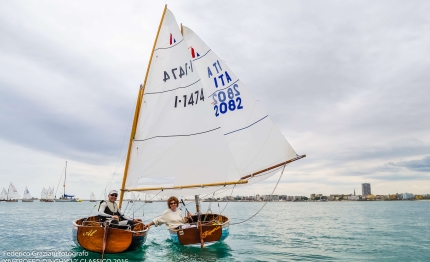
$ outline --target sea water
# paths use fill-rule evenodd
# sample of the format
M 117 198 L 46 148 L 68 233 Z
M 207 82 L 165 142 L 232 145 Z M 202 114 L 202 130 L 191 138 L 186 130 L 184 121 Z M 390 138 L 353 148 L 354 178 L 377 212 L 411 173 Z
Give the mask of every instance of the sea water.
M 399 201 L 351 202 L 270 202 L 254 217 L 244 223 L 240 222 L 255 215 L 265 203 L 259 202 L 229 202 L 213 203 L 203 202 L 201 208 L 204 212 L 209 209 L 214 213 L 221 212 L 231 219 L 230 236 L 224 241 L 205 248 L 178 246 L 171 241 L 164 226 L 150 228 L 147 241 L 142 248 L 136 251 L 118 254 L 105 254 L 104 262 L 159 261 L 430 261 L 430 201 Z M 100 258 L 100 254 L 86 251 L 75 245 L 72 239 L 72 220 L 94 214 L 97 209 L 96 203 L 89 202 L 61 203 L 47 203 L 36 201 L 31 203 L 12 203 L 0 202 L 0 258 L 2 262 L 55 262 L 93 262 Z M 167 207 L 166 202 L 156 202 L 150 203 L 136 202 L 123 204 L 130 216 L 142 218 L 147 222 L 163 212 Z M 188 208 L 192 213 L 196 209 L 189 204 Z

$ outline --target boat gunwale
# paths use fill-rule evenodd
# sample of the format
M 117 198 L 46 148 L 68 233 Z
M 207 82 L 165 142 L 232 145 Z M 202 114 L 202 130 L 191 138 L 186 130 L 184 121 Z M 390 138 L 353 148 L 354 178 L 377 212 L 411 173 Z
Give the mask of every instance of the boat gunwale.
M 74 227 L 78 228 L 81 227 L 97 227 L 95 228 L 103 227 L 103 225 L 101 225 L 105 222 L 94 221 L 90 221 L 93 222 L 101 224 L 99 225 L 101 226 L 83 225 L 79 225 L 77 222 L 77 221 L 85 219 L 92 217 L 98 217 L 96 216 L 89 216 L 91 217 L 80 218 L 72 221 L 73 228 Z M 127 231 L 133 233 L 133 235 L 135 234 L 139 234 L 148 232 L 149 230 L 149 228 L 144 228 L 143 230 L 135 231 L 130 229 L 131 227 L 126 228 L 128 229 L 122 229 L 116 228 L 119 230 Z M 140 224 L 140 223 L 144 225 L 143 221 L 135 224 Z

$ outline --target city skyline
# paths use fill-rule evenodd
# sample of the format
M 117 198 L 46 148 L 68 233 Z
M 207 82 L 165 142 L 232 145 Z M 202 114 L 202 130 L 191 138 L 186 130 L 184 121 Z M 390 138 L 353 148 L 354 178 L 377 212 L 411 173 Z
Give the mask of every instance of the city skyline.
M 288 165 L 275 191 L 291 195 L 308 194 L 313 192 L 330 193 L 358 192 L 362 182 L 371 183 L 373 192 L 384 194 L 396 192 L 413 192 L 425 194 L 430 192 L 430 122 L 426 121 L 430 108 L 427 88 L 430 59 L 425 55 L 430 42 L 428 36 L 430 2 L 420 1 L 413 5 L 401 2 L 348 2 L 341 5 L 334 2 L 273 1 L 270 5 L 257 1 L 244 6 L 242 2 L 222 1 L 216 4 L 209 2 L 180 1 L 168 3 L 178 22 L 191 27 L 229 66 L 260 102 L 277 127 L 299 155 L 308 154 L 305 158 Z M 79 1 L 64 3 L 48 0 L 40 3 L 7 1 L 0 2 L 1 33 L 4 37 L 0 44 L 1 67 L 0 74 L 0 171 L 4 182 L 0 187 L 6 188 L 12 181 L 21 194 L 27 185 L 30 192 L 39 194 L 42 187 L 58 187 L 64 170 L 64 163 L 68 160 L 67 192 L 83 199 L 93 191 L 98 197 L 106 187 L 120 189 L 133 114 L 139 86 L 143 80 L 165 2 L 144 2 L 122 3 L 107 1 L 102 4 Z M 234 194 L 272 193 L 278 179 L 278 174 L 258 184 L 234 188 Z M 17 23 L 17 13 L 22 19 Z

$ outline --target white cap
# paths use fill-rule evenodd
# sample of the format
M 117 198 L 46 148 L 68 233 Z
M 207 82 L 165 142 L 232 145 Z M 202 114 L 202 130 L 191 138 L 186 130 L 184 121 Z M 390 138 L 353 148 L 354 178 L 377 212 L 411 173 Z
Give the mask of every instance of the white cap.
M 116 190 L 111 190 L 109 193 L 109 195 L 114 194 L 118 194 L 118 191 Z

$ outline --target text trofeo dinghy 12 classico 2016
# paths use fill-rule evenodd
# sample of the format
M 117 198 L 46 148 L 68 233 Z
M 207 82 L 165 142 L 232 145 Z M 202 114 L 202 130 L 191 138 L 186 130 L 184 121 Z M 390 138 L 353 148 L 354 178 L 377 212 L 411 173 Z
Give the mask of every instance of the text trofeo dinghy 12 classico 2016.
M 163 13 L 144 81 L 139 90 L 120 196 L 119 206 L 121 207 L 125 192 L 141 192 L 161 196 L 195 196 L 197 213 L 193 217 L 193 222 L 188 228 L 168 229 L 172 240 L 178 244 L 203 246 L 221 241 L 228 236 L 230 220 L 225 215 L 210 213 L 201 213 L 199 209 L 199 195 L 213 192 L 237 185 L 259 182 L 281 171 L 287 164 L 306 156 L 297 154 L 245 86 L 222 60 L 188 27 L 179 27 L 172 12 L 166 8 Z M 114 244 L 118 229 L 108 228 L 107 241 L 102 239 L 107 229 L 100 224 L 92 225 L 93 221 L 97 222 L 97 217 L 91 217 L 74 221 L 74 227 L 79 239 L 93 239 L 97 246 L 96 251 L 100 251 L 103 242 L 107 252 L 115 252 L 107 248 Z M 147 232 L 133 230 L 129 228 L 121 233 L 131 246 L 136 232 L 146 236 Z M 79 242 L 83 248 L 92 249 Z

